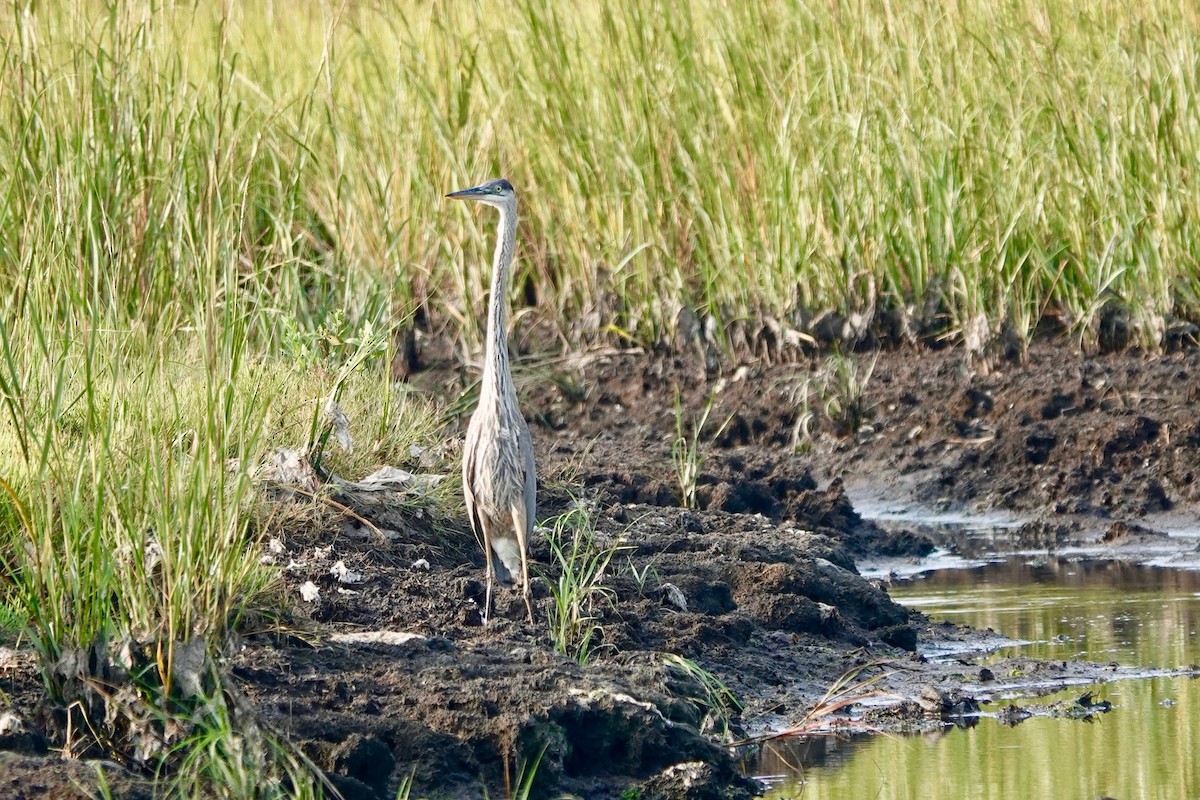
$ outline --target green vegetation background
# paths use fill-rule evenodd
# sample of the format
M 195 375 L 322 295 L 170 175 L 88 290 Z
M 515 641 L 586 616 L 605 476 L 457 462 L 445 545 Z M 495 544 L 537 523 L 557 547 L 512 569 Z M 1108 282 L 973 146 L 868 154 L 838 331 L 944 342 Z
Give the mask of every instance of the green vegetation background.
M 250 473 L 274 446 L 310 447 L 320 438 L 325 400 L 335 396 L 348 411 L 359 446 L 335 465 L 350 474 L 379 462 L 403 464 L 410 447 L 441 436 L 435 404 L 388 383 L 396 331 L 421 313 L 469 354 L 479 349 L 492 223 L 441 196 L 502 173 L 519 188 L 522 218 L 515 285 L 516 325 L 536 323 L 568 347 L 609 339 L 647 344 L 671 338 L 682 308 L 712 320 L 719 342 L 735 348 L 766 328 L 805 331 L 822 311 L 890 311 L 949 338 L 1027 337 L 1044 314 L 1058 317 L 1086 347 L 1107 304 L 1127 311 L 1136 343 L 1158 347 L 1168 324 L 1200 317 L 1196 180 L 1200 163 L 1200 13 L 1189 4 L 1160 1 L 965 0 L 961 2 L 633 0 L 565 5 L 554 1 L 248 3 L 8 3 L 0 15 L 0 626 L 31 636 L 42 656 L 48 692 L 65 700 L 71 683 L 52 667 L 78 649 L 125 638 L 159 647 L 138 678 L 147 703 L 172 714 L 202 714 L 201 733 L 233 736 L 228 709 L 179 695 L 174 655 L 199 638 L 213 654 L 246 613 L 276 606 L 271 574 L 258 563 Z M 232 751 L 214 745 L 192 778 L 228 786 Z

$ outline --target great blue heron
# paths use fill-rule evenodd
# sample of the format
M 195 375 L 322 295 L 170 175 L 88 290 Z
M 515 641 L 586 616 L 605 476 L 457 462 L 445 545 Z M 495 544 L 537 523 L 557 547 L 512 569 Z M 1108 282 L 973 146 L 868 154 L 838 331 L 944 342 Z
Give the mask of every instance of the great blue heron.
M 468 425 L 463 456 L 463 485 L 467 509 L 473 529 L 483 544 L 486 561 L 485 625 L 490 615 L 494 579 L 508 585 L 519 569 L 529 622 L 533 622 L 527 556 L 528 540 L 533 531 L 536 503 L 536 472 L 530 432 L 519 408 L 509 365 L 506 325 L 506 293 L 516 237 L 517 209 L 516 194 L 508 181 L 502 178 L 449 194 L 448 198 L 480 201 L 500 209 L 499 235 L 494 257 L 487 323 L 487 337 L 478 405 Z

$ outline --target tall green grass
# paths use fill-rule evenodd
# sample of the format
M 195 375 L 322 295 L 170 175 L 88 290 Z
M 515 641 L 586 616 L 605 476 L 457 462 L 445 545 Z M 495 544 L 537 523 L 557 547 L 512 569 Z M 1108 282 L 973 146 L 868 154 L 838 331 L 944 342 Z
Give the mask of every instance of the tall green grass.
M 406 224 L 398 250 L 409 258 L 412 280 L 472 338 L 483 289 L 485 244 L 440 207 L 439 189 L 501 170 L 524 190 L 524 261 L 516 283 L 532 282 L 545 315 L 572 340 L 615 328 L 645 342 L 668 336 L 681 305 L 712 315 L 721 330 L 753 329 L 764 315 L 803 325 L 821 310 L 903 305 L 919 317 L 945 316 L 950 336 L 980 317 L 993 334 L 1005 325 L 1026 337 L 1044 312 L 1060 313 L 1088 341 L 1099 309 L 1111 298 L 1131 308 L 1146 344 L 1158 344 L 1162 317 L 1197 314 L 1195 194 L 1186 188 L 1198 153 L 1196 13 L 1173 4 L 1007 2 L 838 4 L 677 2 L 607 4 L 601 9 L 523 2 L 354 11 L 343 18 L 332 102 L 360 125 L 337 131 L 358 182 L 340 197 L 349 208 L 380 209 L 379 194 L 362 186 L 381 170 L 407 200 L 387 213 Z M 476 242 L 464 270 L 453 250 L 468 236 Z
M 1112 299 L 1131 310 L 1143 344 L 1157 345 L 1164 317 L 1197 318 L 1196 193 L 1189 188 L 1199 160 L 1197 12 L 1186 4 L 1121 0 L 1063 3 L 1034 0 L 829 4 L 779 0 L 734 6 L 710 0 L 563 6 L 544 0 L 431 4 L 308 3 L 301 11 L 261 0 L 229 7 L 138 4 L 10 12 L 4 52 L 3 160 L 5 289 L 24 294 L 36 261 L 70 260 L 71 290 L 50 274 L 61 310 L 101 301 L 156 331 L 190 325 L 196 309 L 238 282 L 249 333 L 270 342 L 286 318 L 314 328 L 334 306 L 357 318 L 422 311 L 450 324 L 469 350 L 478 346 L 491 231 L 440 198 L 445 191 L 502 171 L 519 185 L 523 217 L 516 297 L 572 343 L 617 331 L 644 342 L 668 337 L 682 305 L 711 316 L 734 343 L 768 316 L 802 328 L 821 310 L 907 307 L 917 319 L 944 318 L 950 336 L 971 324 L 1028 335 L 1044 312 L 1062 316 L 1089 342 L 1098 311 Z M 238 197 L 238 212 L 219 224 L 212 211 Z M 229 268 L 210 269 L 219 254 Z
M 391 308 L 388 287 L 378 281 L 344 284 L 341 252 L 308 201 L 303 160 L 313 155 L 302 129 L 319 105 L 310 97 L 291 119 L 301 130 L 271 132 L 283 111 L 248 100 L 238 57 L 229 43 L 233 24 L 196 9 L 161 10 L 124 4 L 86 10 L 6 8 L 0 79 L 0 312 L 0 604 L 39 650 L 48 695 L 67 709 L 68 724 L 128 753 L 142 745 L 107 727 L 132 719 L 169 748 L 144 754 L 150 768 L 162 757 L 169 794 L 245 797 L 233 778 L 258 787 L 254 796 L 319 794 L 303 763 L 242 715 L 236 726 L 221 680 L 199 680 L 213 667 L 195 663 L 194 641 L 213 660 L 247 612 L 270 611 L 280 602 L 272 573 L 261 565 L 253 472 L 274 447 L 312 448 L 327 399 L 336 393 L 353 426 L 354 453 L 330 452 L 326 465 L 353 476 L 378 463 L 404 463 L 411 445 L 427 442 L 439 425 L 429 404 L 390 386 L 388 336 L 404 314 Z M 111 680 L 109 663 L 128 671 L 126 688 L 105 685 L 102 715 L 93 687 Z

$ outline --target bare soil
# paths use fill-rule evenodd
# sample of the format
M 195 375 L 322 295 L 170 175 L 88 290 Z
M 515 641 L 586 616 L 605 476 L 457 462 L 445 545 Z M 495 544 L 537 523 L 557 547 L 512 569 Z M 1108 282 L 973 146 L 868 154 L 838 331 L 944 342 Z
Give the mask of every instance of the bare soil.
M 727 741 L 797 723 L 838 677 L 858 668 L 864 678 L 890 673 L 883 686 L 899 699 L 870 724 L 896 728 L 943 720 L 963 711 L 962 694 L 980 691 L 968 654 L 950 668 L 916 654 L 918 643 L 959 641 L 965 652 L 985 648 L 994 634 L 935 624 L 891 601 L 885 587 L 858 574 L 857 558 L 919 558 L 933 547 L 918 531 L 862 519 L 846 490 L 939 508 L 1012 510 L 1042 528 L 1069 518 L 1066 537 L 1122 536 L 1156 511 L 1195 516 L 1200 423 L 1194 413 L 1200 366 L 1195 350 L 1156 358 L 1133 353 L 1085 357 L 1062 345 L 1038 344 L 1023 364 L 1003 363 L 981 377 L 953 350 L 912 350 L 850 357 L 857 374 L 871 373 L 850 424 L 819 411 L 819 363 L 713 369 L 703 359 L 605 352 L 520 374 L 542 477 L 538 514 L 546 520 L 582 503 L 603 543 L 622 546 L 605 575 L 613 600 L 596 606 L 599 634 L 586 667 L 553 649 L 544 624 L 553 602 L 544 579 L 535 582 L 536 625 L 526 624 L 517 594 L 501 590 L 492 623 L 481 625 L 483 558 L 462 522 L 360 512 L 386 532 L 384 538 L 349 517 L 291 531 L 269 555 L 279 561 L 302 635 L 246 631 L 228 666 L 261 723 L 297 743 L 346 798 L 391 798 L 401 780 L 412 774 L 417 797 L 497 797 L 515 782 L 521 763 L 541 755 L 534 797 L 738 798 L 754 793 Z M 92 771 L 55 754 L 62 745 L 28 653 L 0 657 L 0 698 L 8 697 L 27 729 L 0 739 L 0 792 L 5 797 L 80 797 Z M 673 457 L 681 423 L 686 439 L 712 399 L 697 451 L 696 508 L 686 509 Z M 1111 666 L 1022 663 L 1020 672 L 1042 685 L 1096 682 L 1113 677 Z M 664 655 L 688 657 L 724 683 L 745 705 L 727 721 L 716 713 L 710 687 Z M 469 378 L 446 363 L 412 376 L 424 388 L 454 396 Z M 149 797 L 145 776 L 111 765 L 106 774 L 117 798 Z M 543 535 L 531 547 L 538 574 L 557 581 L 556 561 Z M 343 583 L 330 571 L 337 562 L 362 579 Z M 306 581 L 321 590 L 317 602 L 299 599 Z
M 714 402 L 705 430 L 713 435 L 709 452 L 755 466 L 764 458 L 791 470 L 807 470 L 822 484 L 838 476 L 850 487 L 869 487 L 873 493 L 941 508 L 1017 510 L 1032 518 L 1087 514 L 1097 520 L 1138 519 L 1155 512 L 1193 507 L 1200 498 L 1197 453 L 1200 448 L 1200 420 L 1194 411 L 1200 396 L 1200 356 L 1195 348 L 1162 356 L 1127 352 L 1086 357 L 1059 343 L 1042 342 L 1032 345 L 1023 363 L 1001 362 L 984 375 L 971 368 L 960 349 L 914 349 L 850 356 L 848 370 L 867 378 L 861 401 L 860 422 L 847 431 L 821 412 L 822 363 L 738 366 L 715 374 L 686 359 L 614 355 L 583 368 L 582 396 L 542 390 L 538 404 L 559 448 L 563 439 L 590 442 L 600 455 L 622 450 L 634 457 L 634 465 L 658 463 L 666 500 L 672 491 L 668 452 L 676 430 L 675 400 L 677 391 L 688 421 L 698 418 L 710 396 Z M 804 386 L 810 385 L 808 408 L 819 413 L 805 425 Z M 798 444 L 803 454 L 791 459 L 786 456 Z M 825 392 L 840 399 L 847 393 L 835 389 Z M 798 425 L 813 435 L 797 434 Z

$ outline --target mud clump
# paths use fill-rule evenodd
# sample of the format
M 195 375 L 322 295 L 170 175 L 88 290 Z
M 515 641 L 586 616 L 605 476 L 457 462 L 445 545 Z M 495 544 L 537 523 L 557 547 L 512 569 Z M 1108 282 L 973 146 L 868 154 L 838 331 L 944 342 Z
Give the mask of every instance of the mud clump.
M 922 535 L 907 530 L 889 531 L 861 517 L 854 509 L 841 479 L 835 478 L 823 491 L 808 470 L 793 456 L 746 448 L 713 455 L 699 479 L 700 484 L 696 494 L 698 510 L 745 515 L 759 515 L 775 522 L 788 522 L 819 532 L 840 543 L 853 553 L 889 556 L 925 556 L 934 549 L 932 543 Z M 680 493 L 672 489 L 666 481 L 631 467 L 627 471 L 599 473 L 586 483 L 608 501 L 625 505 L 643 504 L 671 508 L 680 507 Z
M 1030 464 L 1037 465 L 1046 464 L 1058 442 L 1057 437 L 1050 433 L 1044 427 L 1026 436 L 1025 443 L 1025 461 Z
M 703 762 L 690 762 L 673 765 L 640 786 L 642 800 L 734 800 L 758 796 L 758 791 L 752 781 L 741 779 L 731 786 L 719 775 L 714 773 L 713 765 Z
M 1128 523 L 1119 521 L 1112 524 L 1104 533 L 1101 538 L 1102 542 L 1107 544 L 1128 543 L 1160 543 L 1168 538 L 1168 534 L 1157 531 L 1135 523 Z
M 757 599 L 798 598 L 839 610 L 839 615 L 868 630 L 898 624 L 908 619 L 908 612 L 855 573 L 826 560 L 817 558 L 810 561 L 777 562 L 766 564 L 744 564 L 735 570 L 735 591 L 740 595 Z

